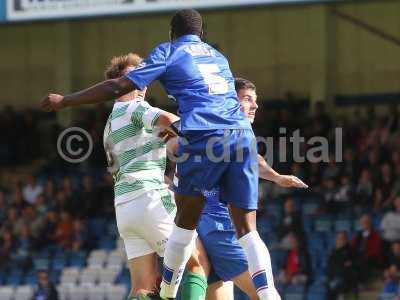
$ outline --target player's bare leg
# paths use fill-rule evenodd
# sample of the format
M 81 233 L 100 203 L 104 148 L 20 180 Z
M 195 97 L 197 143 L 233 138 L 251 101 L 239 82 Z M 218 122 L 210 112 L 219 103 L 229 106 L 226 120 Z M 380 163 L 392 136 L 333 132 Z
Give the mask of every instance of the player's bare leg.
M 206 251 L 199 238 L 197 238 L 195 244 L 195 246 L 193 250 L 192 255 L 186 265 L 186 270 L 203 276 L 207 278 L 210 272 L 210 265 L 207 256 Z
M 206 252 L 199 238 L 197 238 L 195 244 L 192 254 L 186 266 L 186 273 L 182 283 L 181 291 L 180 293 L 181 299 L 192 299 L 205 300 L 206 295 L 208 286 L 207 280 L 210 270 L 210 266 Z
M 205 202 L 203 196 L 192 196 L 175 194 L 175 200 L 177 208 L 177 213 L 175 219 L 175 225 L 167 243 L 164 259 L 163 281 L 161 287 L 160 296 L 165 299 L 168 298 L 175 298 L 184 269 L 192 253 L 194 242 L 194 238 L 196 235 L 195 229 L 198 223 Z
M 248 296 L 251 300 L 255 300 L 259 299 L 253 282 L 249 272 L 245 272 L 237 276 L 232 279 L 233 283 Z
M 159 277 L 159 273 L 158 262 L 156 253 L 152 253 L 150 254 L 128 260 L 128 265 L 130 274 L 131 282 L 131 287 L 130 297 L 135 297 L 139 295 L 146 295 L 155 293 L 157 290 L 157 280 Z
M 234 300 L 234 295 L 233 291 L 234 287 L 232 281 L 225 281 L 227 282 L 221 281 L 220 281 L 210 284 L 207 290 L 207 295 L 206 299 L 209 300 Z

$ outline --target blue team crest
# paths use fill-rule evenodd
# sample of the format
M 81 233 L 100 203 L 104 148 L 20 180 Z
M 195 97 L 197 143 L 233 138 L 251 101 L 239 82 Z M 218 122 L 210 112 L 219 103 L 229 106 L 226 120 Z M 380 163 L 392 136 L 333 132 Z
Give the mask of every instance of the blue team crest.
M 217 188 L 215 188 L 211 190 L 203 190 L 202 192 L 204 196 L 204 197 L 208 198 L 213 197 L 217 197 L 219 194 L 219 189 Z

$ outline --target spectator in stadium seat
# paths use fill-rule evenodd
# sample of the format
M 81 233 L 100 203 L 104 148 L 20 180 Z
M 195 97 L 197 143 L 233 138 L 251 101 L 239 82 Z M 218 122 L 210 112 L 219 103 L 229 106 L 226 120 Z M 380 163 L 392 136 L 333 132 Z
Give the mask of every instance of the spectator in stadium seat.
M 330 177 L 326 178 L 323 178 L 321 186 L 320 195 L 323 199 L 323 202 L 320 207 L 319 212 L 324 214 L 327 213 L 334 213 L 332 206 L 333 201 L 338 189 L 336 181 L 334 177 Z
M 55 197 L 55 185 L 53 180 L 49 179 L 50 180 L 47 180 L 44 186 L 43 196 L 44 196 L 46 201 L 52 201 Z
M 36 246 L 36 242 L 34 238 L 31 233 L 30 227 L 27 225 L 23 225 L 17 237 L 16 245 L 15 250 L 12 255 L 13 261 L 16 262 L 19 267 L 25 270 L 27 270 L 31 267 L 32 263 L 32 259 L 31 254 L 35 250 Z
M 352 246 L 352 250 L 354 251 L 357 258 L 357 264 L 359 269 L 360 282 L 365 283 L 373 276 L 376 270 L 382 267 L 383 260 L 382 245 L 382 241 L 380 235 L 373 227 L 371 216 L 365 213 L 360 219 L 361 230 L 353 239 L 351 244 Z
M 62 211 L 71 211 L 71 203 L 67 197 L 66 193 L 63 189 L 59 189 L 61 190 L 58 190 L 52 203 L 55 210 L 59 213 Z
M 355 177 L 358 173 L 358 167 L 359 167 L 355 158 L 355 155 L 353 149 L 349 148 L 346 148 L 344 151 L 343 157 L 342 170 L 344 175 L 347 175 L 351 178 L 355 178 Z
M 350 210 L 353 198 L 354 192 L 354 188 L 352 184 L 349 176 L 345 174 L 340 177 L 340 183 L 334 194 L 331 204 L 331 206 L 330 210 L 337 215 L 338 215 Z
M 20 228 L 20 230 L 27 224 L 29 225 L 30 231 L 33 236 L 38 236 L 42 224 L 42 220 L 40 220 L 38 215 L 36 212 L 35 208 L 31 206 L 27 206 L 22 212 L 22 220 L 23 224 Z M 18 235 L 19 233 L 20 231 L 18 231 Z
M 97 206 L 98 204 L 101 208 L 102 214 L 107 217 L 108 216 L 112 216 L 113 218 L 115 213 L 114 206 L 110 200 L 111 199 L 113 199 L 114 195 L 114 180 L 111 174 L 106 172 L 103 176 L 101 181 L 98 187 L 98 199 L 96 200 Z
M 10 230 L 6 230 L 2 233 L 0 241 L 0 266 L 2 267 L 6 266 L 9 262 L 11 255 L 14 251 L 16 247 L 16 242 L 14 237 L 11 231 Z
M 356 274 L 354 269 L 355 265 L 355 258 L 348 241 L 348 237 L 347 232 L 339 232 L 336 237 L 336 242 L 335 249 L 331 252 L 329 256 L 328 267 L 328 300 L 336 300 L 341 295 L 356 290 L 357 282 L 356 278 L 357 274 Z
M 31 300 L 57 300 L 59 299 L 57 290 L 56 289 L 53 283 L 50 281 L 48 272 L 42 270 L 37 273 L 38 281 L 37 287 L 35 289 L 34 294 Z
M 308 179 L 305 179 L 309 182 L 309 186 L 313 187 L 313 190 L 317 192 L 319 192 L 321 189 L 321 182 L 322 174 L 321 176 L 322 169 L 321 171 L 320 163 L 310 163 L 309 166 Z
M 386 213 L 383 217 L 381 222 L 382 236 L 383 239 L 385 243 L 390 244 L 396 241 L 400 241 L 400 196 L 397 196 L 394 201 L 393 203 L 394 209 Z
M 88 232 L 85 227 L 82 220 L 77 219 L 73 221 L 72 246 L 72 251 L 80 251 L 86 249 L 87 245 L 88 236 Z
M 303 244 L 300 244 L 299 240 L 295 234 L 290 234 L 289 239 L 290 248 L 288 252 L 287 256 L 280 271 L 278 278 L 278 282 L 285 286 L 291 284 L 298 284 L 303 285 L 310 281 L 311 277 L 310 267 L 309 262 L 309 256 Z
M 399 270 L 395 265 L 391 265 L 384 273 L 384 281 L 385 285 L 384 286 L 383 293 L 392 294 L 398 294 L 399 292 L 399 281 L 400 275 Z
M 337 165 L 335 157 L 332 155 L 330 155 L 328 164 L 327 165 L 323 170 L 322 174 L 322 178 L 330 179 L 334 179 L 338 177 L 341 171 L 340 167 Z
M 363 169 L 361 172 L 358 183 L 356 187 L 355 195 L 356 199 L 356 210 L 361 210 L 366 207 L 371 207 L 372 203 L 372 199 L 374 187 L 372 180 L 370 171 L 367 169 Z
M 37 198 L 43 191 L 43 186 L 37 183 L 35 176 L 32 175 L 28 175 L 27 178 L 25 186 L 23 188 L 23 197 L 26 202 L 32 205 L 34 204 Z
M 87 175 L 85 175 L 82 179 L 82 189 L 79 196 L 80 200 L 79 203 L 81 208 L 80 208 L 84 213 L 85 216 L 93 217 L 99 215 L 101 207 L 97 202 L 98 195 L 95 189 L 94 190 L 93 182 L 91 177 Z
M 282 218 L 281 217 L 281 222 L 277 229 L 279 240 L 280 238 L 281 248 L 289 250 L 292 246 L 292 236 L 293 234 L 299 239 L 302 244 L 305 240 L 304 236 L 304 232 L 302 218 L 296 207 L 296 205 L 293 198 L 288 197 L 284 204 L 284 214 Z
M 382 199 L 381 208 L 384 210 L 389 209 L 392 204 L 393 204 L 394 196 L 392 192 L 394 182 L 392 174 L 392 169 L 389 163 L 384 163 L 381 167 L 377 185 L 380 189 L 382 193 Z
M 23 224 L 23 221 L 21 217 L 20 219 L 20 214 L 18 210 L 14 207 L 10 207 L 7 212 L 7 218 L 3 224 L 2 223 L 2 228 L 6 230 L 11 230 L 12 234 L 18 234 L 18 233 L 20 229 Z
M 391 244 L 389 255 L 385 264 L 385 270 L 387 271 L 391 266 L 395 266 L 399 271 L 400 269 L 400 241 L 398 241 Z
M 0 191 L 0 227 L 7 217 L 7 205 L 5 197 L 5 193 L 2 191 Z
M 45 217 L 49 209 L 49 208 L 46 202 L 46 198 L 44 195 L 40 195 L 37 199 L 37 201 L 35 204 L 35 209 L 37 216 L 37 218 L 41 218 Z
M 60 214 L 60 220 L 57 225 L 56 228 L 55 237 L 57 244 L 66 250 L 71 249 L 72 245 L 73 227 L 72 219 L 71 218 L 70 214 L 66 211 L 61 211 Z
M 23 193 L 20 187 L 16 187 L 13 192 L 11 200 L 11 205 L 14 207 L 20 212 L 26 207 L 27 207 L 28 203 L 24 200 L 23 195 Z
M 54 211 L 49 211 L 42 226 L 40 236 L 42 241 L 43 241 L 42 245 L 44 246 L 51 245 L 56 243 L 56 237 L 57 239 L 56 233 L 58 220 L 58 216 L 56 212 Z

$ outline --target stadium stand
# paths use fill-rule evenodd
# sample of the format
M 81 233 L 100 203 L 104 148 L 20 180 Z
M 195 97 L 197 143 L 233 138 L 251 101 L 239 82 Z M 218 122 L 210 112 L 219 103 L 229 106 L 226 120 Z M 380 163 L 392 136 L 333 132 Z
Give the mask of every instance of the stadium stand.
M 384 215 L 398 214 L 400 194 L 400 119 L 396 108 L 383 116 L 370 110 L 368 115 L 357 121 L 344 117 L 333 117 L 327 114 L 321 105 L 313 114 L 304 109 L 304 118 L 294 117 L 299 113 L 294 107 L 269 110 L 267 104 L 261 107 L 255 123 L 257 135 L 279 137 L 279 127 L 286 126 L 288 136 L 298 128 L 304 137 L 325 136 L 334 144 L 334 128 L 343 126 L 343 162 L 297 163 L 289 156 L 287 162 L 274 161 L 274 168 L 283 173 L 292 173 L 301 178 L 312 187 L 307 191 L 285 190 L 267 183 L 260 183 L 261 196 L 258 227 L 263 238 L 271 250 L 274 272 L 283 298 L 289 300 L 308 300 L 330 299 L 336 294 L 345 294 L 356 287 L 357 294 L 370 289 L 377 281 L 381 283 L 381 299 L 392 299 L 399 289 L 400 246 L 397 239 L 389 239 L 399 233 L 399 227 L 381 226 Z M 0 300 L 18 300 L 31 299 L 38 287 L 37 271 L 48 271 L 50 281 L 56 286 L 60 300 L 123 300 L 129 289 L 129 277 L 122 243 L 118 236 L 113 214 L 112 177 L 106 173 L 101 141 L 102 127 L 107 117 L 107 107 L 84 111 L 73 125 L 85 128 L 94 139 L 94 152 L 87 162 L 77 165 L 71 165 L 61 160 L 55 148 L 56 137 L 62 129 L 53 115 L 48 116 L 32 110 L 19 112 L 8 106 L 0 111 L 0 131 L 6 135 L 11 132 L 22 139 L 0 138 L 0 241 Z M 248 299 L 237 290 L 235 299 Z M 272 151 L 277 155 L 279 150 L 276 142 Z M 395 232 L 388 235 L 387 230 Z

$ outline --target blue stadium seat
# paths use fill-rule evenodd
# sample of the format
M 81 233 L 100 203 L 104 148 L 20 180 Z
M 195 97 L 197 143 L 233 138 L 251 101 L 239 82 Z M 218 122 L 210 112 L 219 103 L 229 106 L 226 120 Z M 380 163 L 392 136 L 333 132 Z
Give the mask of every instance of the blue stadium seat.
M 257 229 L 259 233 L 263 240 L 265 240 L 267 237 L 269 233 L 273 231 L 273 227 L 270 219 L 269 219 L 265 217 L 262 217 L 257 219 Z
M 70 254 L 69 265 L 73 267 L 77 267 L 81 268 L 85 266 L 86 264 L 86 253 L 82 252 L 78 252 Z
M 47 259 L 52 256 L 52 249 L 51 249 L 48 247 L 45 248 L 40 251 L 40 252 L 35 255 L 35 258 L 40 258 Z
M 304 298 L 305 298 L 303 293 L 291 293 L 285 292 L 284 297 L 285 300 L 304 300 Z
M 119 236 L 118 229 L 116 223 L 116 222 L 112 221 L 114 222 L 109 222 L 107 226 L 107 233 L 110 237 L 114 237 L 115 238 Z
M 25 275 L 24 282 L 25 285 L 33 285 L 37 284 L 37 276 L 36 272 L 32 271 L 30 272 L 29 272 Z
M 307 293 L 306 300 L 326 300 L 326 293 L 324 292 L 322 293 L 318 292 L 314 292 L 310 291 L 308 292 Z
M 283 250 L 277 249 L 273 249 L 275 250 L 270 250 L 271 259 L 273 260 L 274 264 L 275 264 L 280 268 L 282 267 L 285 261 L 287 254 L 287 252 Z
M 314 221 L 312 217 L 308 216 L 303 216 L 303 225 L 304 231 L 308 234 L 312 233 L 314 229 Z
M 17 286 L 21 284 L 23 280 L 23 275 L 21 271 L 14 271 L 8 275 L 5 282 L 7 286 L 8 285 Z
M 60 277 L 62 270 L 52 270 L 50 273 L 50 277 L 51 281 L 55 284 L 58 284 L 60 279 Z
M 381 227 L 382 215 L 375 215 L 373 218 L 373 225 L 376 230 L 380 231 Z
M 343 231 L 350 232 L 352 229 L 352 221 L 349 219 L 340 219 L 335 221 L 334 228 L 336 232 Z
M 265 210 L 267 214 L 267 216 L 272 216 L 277 219 L 279 220 L 282 216 L 282 208 L 280 204 L 272 203 L 271 203 L 266 206 Z
M 308 247 L 311 252 L 324 252 L 326 248 L 327 244 L 326 242 L 327 238 L 326 234 L 324 232 L 320 233 L 321 232 L 307 235 L 307 237 Z
M 332 222 L 330 218 L 327 218 L 323 217 L 325 218 L 320 218 L 315 220 L 314 225 L 314 230 L 317 232 L 330 232 L 332 228 Z
M 318 209 L 319 208 L 319 204 L 315 202 L 307 202 L 302 204 L 302 211 L 303 217 L 310 216 L 310 215 L 314 215 Z
M 289 284 L 285 289 L 285 293 L 292 294 L 299 294 L 303 295 L 304 294 L 306 290 L 306 286 L 302 284 Z
M 7 275 L 5 271 L 0 270 L 0 285 L 3 285 L 5 282 Z
M 46 270 L 48 269 L 50 264 L 48 259 L 44 258 L 35 258 L 33 261 L 33 266 L 35 270 Z
M 63 270 L 67 265 L 67 261 L 65 257 L 55 257 L 51 262 L 51 269 L 56 270 Z
M 353 221 L 353 230 L 356 231 L 361 231 L 361 226 L 358 219 L 357 219 Z
M 108 250 L 109 251 L 114 249 L 116 245 L 115 239 L 110 237 L 106 237 L 108 236 L 101 238 L 100 242 L 99 243 L 99 248 L 104 250 Z
M 88 232 L 90 233 L 91 237 L 92 238 L 96 239 L 96 240 L 101 238 L 103 236 L 107 229 L 107 222 L 105 219 L 101 218 L 97 218 L 89 220 L 88 225 Z

